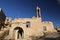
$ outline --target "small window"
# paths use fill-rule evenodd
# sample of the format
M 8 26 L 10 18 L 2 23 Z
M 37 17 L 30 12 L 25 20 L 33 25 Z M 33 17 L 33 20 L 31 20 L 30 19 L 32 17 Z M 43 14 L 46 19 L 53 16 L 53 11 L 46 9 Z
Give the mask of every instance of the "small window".
M 45 25 L 43 28 L 44 32 L 45 31 L 47 30 Z
M 28 22 L 30 21 L 26 22 L 26 26 L 27 28 L 30 27 L 30 22 Z

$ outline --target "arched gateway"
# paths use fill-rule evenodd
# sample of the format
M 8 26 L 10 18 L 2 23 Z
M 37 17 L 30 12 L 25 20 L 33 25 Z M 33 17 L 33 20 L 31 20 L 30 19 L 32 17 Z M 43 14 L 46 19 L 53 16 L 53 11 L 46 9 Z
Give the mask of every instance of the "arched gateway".
M 12 32 L 12 36 L 14 37 L 11 38 L 16 40 L 24 38 L 24 32 L 22 28 L 17 26 L 18 27 L 15 27 L 12 31 L 10 30 Z
M 14 29 L 14 33 L 15 39 L 19 39 L 23 38 L 24 31 L 23 30 L 21 27 L 17 27 L 15 28 Z

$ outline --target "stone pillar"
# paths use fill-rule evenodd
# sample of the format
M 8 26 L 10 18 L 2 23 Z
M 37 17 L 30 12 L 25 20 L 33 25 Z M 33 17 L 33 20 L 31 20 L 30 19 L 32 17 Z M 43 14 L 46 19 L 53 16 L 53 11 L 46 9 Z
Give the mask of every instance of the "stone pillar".
M 19 39 L 21 40 L 21 34 L 19 32 Z
M 18 40 L 18 30 L 15 30 L 15 40 Z

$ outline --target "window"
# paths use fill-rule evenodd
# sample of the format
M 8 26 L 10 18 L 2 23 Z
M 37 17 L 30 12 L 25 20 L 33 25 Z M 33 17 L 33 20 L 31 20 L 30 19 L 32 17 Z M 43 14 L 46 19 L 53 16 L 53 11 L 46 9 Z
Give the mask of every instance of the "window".
M 30 27 L 30 22 L 28 22 L 30 21 L 26 22 L 26 26 L 27 28 Z
M 43 28 L 44 32 L 45 31 L 47 30 L 45 25 Z

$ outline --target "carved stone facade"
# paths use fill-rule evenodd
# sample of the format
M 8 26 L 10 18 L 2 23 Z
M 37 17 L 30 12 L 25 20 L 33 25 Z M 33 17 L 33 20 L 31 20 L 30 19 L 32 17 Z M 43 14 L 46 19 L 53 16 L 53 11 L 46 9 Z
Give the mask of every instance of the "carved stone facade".
M 37 5 L 36 12 L 36 16 L 35 16 L 31 18 L 16 18 L 13 20 L 11 20 L 11 26 L 9 32 L 9 38 L 12 39 L 16 39 L 14 40 L 25 38 L 32 36 L 43 36 L 45 32 L 49 32 L 47 31 L 54 33 L 52 32 L 56 32 L 56 30 L 55 30 L 52 22 L 44 21 L 42 22 L 40 13 L 40 9 Z

